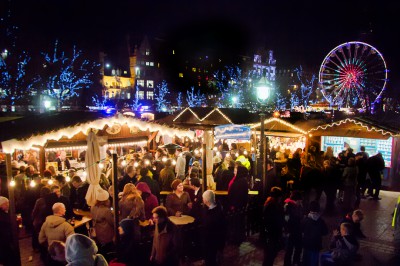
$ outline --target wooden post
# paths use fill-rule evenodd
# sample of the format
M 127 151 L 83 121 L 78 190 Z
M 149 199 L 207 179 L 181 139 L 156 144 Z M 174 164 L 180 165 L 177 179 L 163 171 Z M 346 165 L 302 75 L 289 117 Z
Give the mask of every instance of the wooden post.
M 39 146 L 39 167 L 40 175 L 43 176 L 43 174 L 46 169 L 46 165 L 45 150 L 43 146 Z
M 202 184 L 203 188 L 203 192 L 207 190 L 207 173 L 206 152 L 207 146 L 204 142 L 202 145 L 203 150 L 202 159 L 202 166 L 203 180 Z
M 7 153 L 6 156 L 6 163 L 7 183 L 10 207 L 9 208 L 9 216 L 11 220 L 12 232 L 13 241 L 13 245 L 15 248 L 15 261 L 13 261 L 17 266 L 21 266 L 20 251 L 19 246 L 18 227 L 16 219 L 15 204 L 14 192 L 14 188 L 9 185 L 12 179 L 11 154 Z M 11 255 L 13 254 L 8 254 Z
M 114 232 L 116 245 L 118 246 L 119 240 L 119 234 L 118 230 L 119 224 L 119 214 L 118 195 L 118 178 L 117 159 L 117 154 L 113 152 L 112 156 L 112 160 L 113 164 L 112 163 L 113 169 L 112 167 L 113 179 L 113 183 L 112 181 L 113 187 L 113 200 L 114 220 Z

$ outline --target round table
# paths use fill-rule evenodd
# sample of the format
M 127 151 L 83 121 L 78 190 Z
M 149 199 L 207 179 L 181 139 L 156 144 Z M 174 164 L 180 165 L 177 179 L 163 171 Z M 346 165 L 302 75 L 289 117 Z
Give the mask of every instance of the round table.
M 194 217 L 187 215 L 182 215 L 181 217 L 173 216 L 169 216 L 170 221 L 176 225 L 186 225 L 190 223 L 193 223 L 195 219 Z

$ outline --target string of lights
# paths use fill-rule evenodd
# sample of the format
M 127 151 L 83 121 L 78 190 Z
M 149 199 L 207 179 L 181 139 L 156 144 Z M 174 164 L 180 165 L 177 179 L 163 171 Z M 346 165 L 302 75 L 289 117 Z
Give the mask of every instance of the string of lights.
M 309 136 L 314 131 L 316 131 L 321 129 L 323 130 L 327 130 L 328 128 L 332 128 L 344 124 L 348 123 L 352 123 L 359 126 L 364 128 L 368 131 L 370 132 L 374 131 L 375 132 L 380 133 L 383 135 L 390 135 L 392 138 L 393 134 L 390 132 L 386 131 L 382 129 L 379 129 L 375 127 L 370 127 L 367 125 L 366 125 L 363 123 L 353 119 L 347 118 L 348 119 L 341 120 L 330 124 L 318 126 L 318 127 L 310 129 L 308 132 Z

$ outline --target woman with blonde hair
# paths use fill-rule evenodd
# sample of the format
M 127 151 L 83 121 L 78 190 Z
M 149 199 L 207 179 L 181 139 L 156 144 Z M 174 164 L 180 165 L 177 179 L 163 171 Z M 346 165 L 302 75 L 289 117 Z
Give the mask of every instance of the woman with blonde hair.
M 135 185 L 129 183 L 125 185 L 120 199 L 118 205 L 119 203 L 119 207 L 120 213 L 119 218 L 120 222 L 121 220 L 128 217 L 133 207 L 133 202 L 130 200 L 128 200 L 128 197 L 134 195 L 139 195 L 135 186 Z

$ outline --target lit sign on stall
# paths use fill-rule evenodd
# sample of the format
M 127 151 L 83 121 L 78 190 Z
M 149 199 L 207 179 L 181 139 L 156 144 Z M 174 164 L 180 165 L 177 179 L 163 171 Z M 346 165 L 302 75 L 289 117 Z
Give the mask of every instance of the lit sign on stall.
M 246 126 L 235 125 L 229 124 L 231 125 L 224 125 L 215 127 L 215 138 L 218 139 L 229 139 L 246 140 L 250 140 L 251 134 L 251 132 L 250 127 Z

